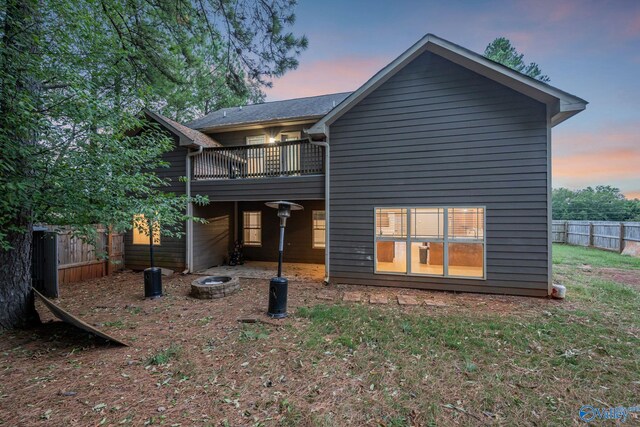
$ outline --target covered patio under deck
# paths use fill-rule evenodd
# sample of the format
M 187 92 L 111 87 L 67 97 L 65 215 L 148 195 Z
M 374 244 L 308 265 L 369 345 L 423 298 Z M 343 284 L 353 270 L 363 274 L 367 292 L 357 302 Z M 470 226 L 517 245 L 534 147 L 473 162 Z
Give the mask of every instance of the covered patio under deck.
M 229 276 L 247 279 L 270 279 L 277 275 L 277 263 L 264 261 L 246 261 L 243 265 L 233 266 L 226 265 L 204 269 L 195 273 L 210 276 Z M 319 282 L 323 281 L 325 272 L 323 264 L 299 263 L 289 263 L 285 262 L 283 265 L 283 276 L 287 277 L 290 281 L 305 282 Z
M 259 266 L 262 270 L 268 266 L 274 266 L 278 258 L 279 219 L 275 210 L 265 205 L 268 200 L 261 201 L 241 201 L 235 202 L 215 201 L 205 206 L 194 206 L 194 216 L 206 219 L 206 223 L 193 222 L 193 253 L 192 272 L 199 272 L 228 265 L 230 253 L 234 250 L 234 242 L 239 241 L 243 242 L 242 253 L 248 270 L 254 270 L 248 266 Z M 305 277 L 309 277 L 309 269 L 298 266 L 311 265 L 317 266 L 321 280 L 324 276 L 325 240 L 324 200 L 293 200 L 293 201 L 303 206 L 304 210 L 295 213 L 288 219 L 285 236 L 284 259 L 286 265 L 291 267 L 292 271 L 299 271 Z

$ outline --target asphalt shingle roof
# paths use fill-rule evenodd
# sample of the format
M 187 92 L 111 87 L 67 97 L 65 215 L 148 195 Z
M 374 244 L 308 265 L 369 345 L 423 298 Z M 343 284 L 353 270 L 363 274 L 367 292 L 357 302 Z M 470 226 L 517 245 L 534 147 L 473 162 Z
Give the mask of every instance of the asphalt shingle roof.
M 193 142 L 194 144 L 205 147 L 221 147 L 222 145 L 207 135 L 194 129 L 192 129 L 173 120 L 158 113 L 153 112 L 149 110 L 144 110 L 145 114 L 150 117 L 175 134 Z
M 187 124 L 189 128 L 200 130 L 212 130 L 229 126 L 254 124 L 279 120 L 295 120 L 305 118 L 321 118 L 346 98 L 351 92 L 331 94 L 278 101 L 220 109 Z
M 163 116 L 164 120 L 168 122 L 178 131 L 184 134 L 187 138 L 191 139 L 195 143 L 207 147 L 221 147 L 222 145 L 207 135 L 197 130 L 192 129 L 173 120 Z

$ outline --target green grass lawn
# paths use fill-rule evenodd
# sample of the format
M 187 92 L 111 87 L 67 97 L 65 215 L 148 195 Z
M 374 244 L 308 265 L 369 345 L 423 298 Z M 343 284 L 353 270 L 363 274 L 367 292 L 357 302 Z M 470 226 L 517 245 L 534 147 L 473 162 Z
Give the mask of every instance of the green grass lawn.
M 560 244 L 554 244 L 553 249 L 553 261 L 554 265 L 573 266 L 590 265 L 594 267 L 608 268 L 640 269 L 640 258 L 620 255 L 617 253 L 598 249 Z
M 313 376 L 331 375 L 348 388 L 357 384 L 365 391 L 345 395 L 337 412 L 343 419 L 372 420 L 388 426 L 431 425 L 475 425 L 496 423 L 506 425 L 572 425 L 578 422 L 578 412 L 581 405 L 606 406 L 632 406 L 640 403 L 640 293 L 625 284 L 608 280 L 599 275 L 596 267 L 640 268 L 640 260 L 602 251 L 557 245 L 554 249 L 555 270 L 568 289 L 566 300 L 549 305 L 540 303 L 539 310 L 503 315 L 486 310 L 426 316 L 422 313 L 405 313 L 399 310 L 362 305 L 319 305 L 298 309 L 297 316 L 309 319 L 301 344 L 308 352 Z M 313 418 L 313 425 L 340 425 L 339 418 Z M 292 425 L 298 425 L 302 415 L 292 410 Z M 594 267 L 585 272 L 584 263 Z

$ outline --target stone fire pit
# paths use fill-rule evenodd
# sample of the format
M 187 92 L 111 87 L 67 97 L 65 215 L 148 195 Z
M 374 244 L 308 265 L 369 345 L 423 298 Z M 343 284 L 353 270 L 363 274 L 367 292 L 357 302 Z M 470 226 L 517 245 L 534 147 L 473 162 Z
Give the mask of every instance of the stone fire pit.
M 206 276 L 193 281 L 191 287 L 191 296 L 198 299 L 217 299 L 231 294 L 239 290 L 239 281 L 237 277 L 221 276 Z

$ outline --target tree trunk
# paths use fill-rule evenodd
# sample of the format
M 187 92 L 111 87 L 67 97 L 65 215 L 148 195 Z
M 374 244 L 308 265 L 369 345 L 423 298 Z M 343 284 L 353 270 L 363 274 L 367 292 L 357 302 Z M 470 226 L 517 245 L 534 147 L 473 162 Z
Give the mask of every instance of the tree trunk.
M 5 235 L 8 248 L 0 248 L 0 330 L 30 326 L 39 321 L 34 305 L 34 295 L 31 289 L 32 199 L 33 169 L 30 164 L 36 144 L 38 131 L 35 118 L 40 100 L 40 86 L 38 82 L 38 48 L 41 38 L 41 30 L 38 0 L 8 0 L 5 4 L 2 44 L 0 51 L 0 134 L 0 187 L 6 188 L 11 197 L 5 197 L 0 205 L 0 236 Z
M 8 243 L 14 248 L 8 251 L 0 250 L 0 329 L 25 328 L 39 323 L 39 317 L 34 306 L 34 294 L 31 288 L 31 263 L 32 229 L 31 224 L 25 224 L 26 232 L 13 232 L 8 235 Z

